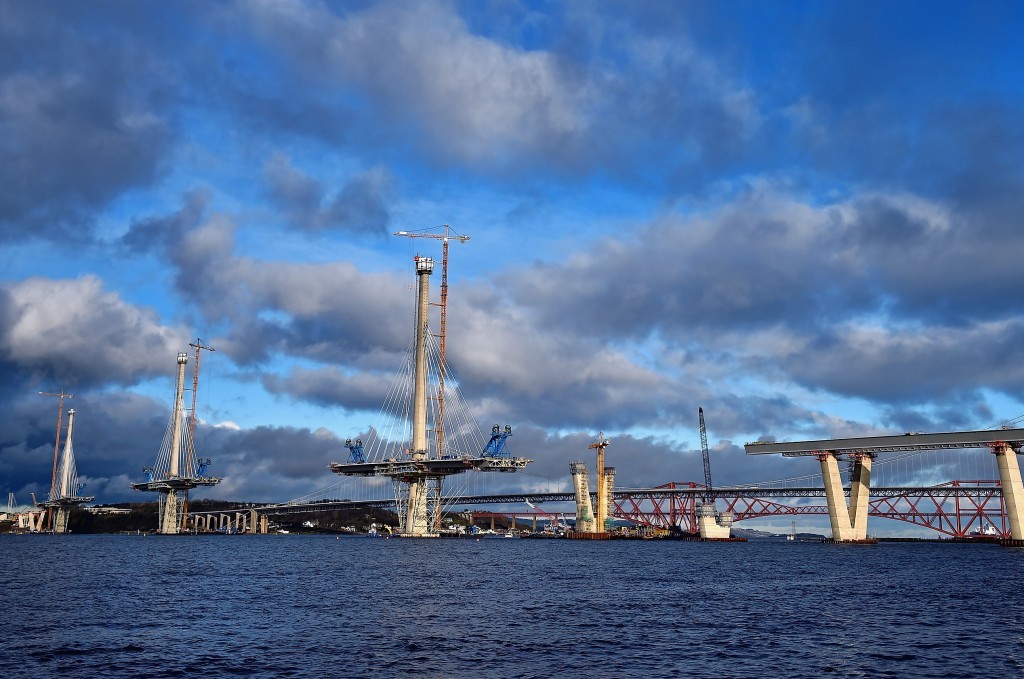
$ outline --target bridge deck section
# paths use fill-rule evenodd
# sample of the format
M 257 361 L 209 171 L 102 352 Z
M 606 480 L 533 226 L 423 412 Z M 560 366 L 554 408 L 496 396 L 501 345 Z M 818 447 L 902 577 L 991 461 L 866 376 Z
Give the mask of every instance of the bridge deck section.
M 1004 443 L 1019 453 L 1024 442 L 1024 429 L 1009 429 L 940 433 L 912 433 L 871 437 L 861 437 L 791 442 L 756 442 L 743 445 L 747 454 L 780 454 L 784 456 L 810 456 L 825 452 L 836 453 L 873 453 L 992 447 Z

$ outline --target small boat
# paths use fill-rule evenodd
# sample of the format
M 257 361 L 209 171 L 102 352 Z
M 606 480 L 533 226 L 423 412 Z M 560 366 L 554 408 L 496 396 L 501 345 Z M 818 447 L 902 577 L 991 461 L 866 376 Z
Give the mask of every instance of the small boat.
M 973 531 L 969 534 L 972 537 L 999 537 L 1000 535 L 998 531 L 992 523 L 988 523 L 987 525 L 983 525 L 981 529 Z

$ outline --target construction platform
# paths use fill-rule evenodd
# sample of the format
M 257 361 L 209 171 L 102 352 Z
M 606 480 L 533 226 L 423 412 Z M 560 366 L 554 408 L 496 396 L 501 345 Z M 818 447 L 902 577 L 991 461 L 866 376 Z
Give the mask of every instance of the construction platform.
M 188 490 L 196 487 L 205 486 L 214 486 L 221 482 L 223 478 L 215 477 L 174 477 L 163 479 L 136 483 L 132 483 L 131 487 L 136 490 L 143 491 L 173 491 Z
M 392 458 L 384 461 L 355 463 L 332 463 L 328 466 L 333 473 L 351 476 L 388 476 L 395 477 L 419 475 L 436 475 L 440 476 L 460 473 L 471 470 L 509 472 L 524 468 L 531 461 L 523 458 L 453 456 L 440 458 L 417 460 Z

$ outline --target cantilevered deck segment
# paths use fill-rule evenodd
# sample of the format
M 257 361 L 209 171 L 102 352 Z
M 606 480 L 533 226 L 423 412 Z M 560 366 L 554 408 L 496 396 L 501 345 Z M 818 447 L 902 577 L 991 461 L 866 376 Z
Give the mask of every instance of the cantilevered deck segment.
M 862 453 L 873 453 L 992 447 L 1003 444 L 1019 452 L 1024 444 L 1024 429 L 1001 429 L 992 430 L 940 433 L 910 433 L 899 435 L 892 435 L 775 443 L 754 442 L 743 445 L 747 454 L 781 454 L 785 456 L 811 456 L 826 452 L 839 454 Z
M 530 460 L 522 458 L 459 457 L 417 460 L 410 459 L 402 460 L 397 459 L 375 462 L 353 463 L 332 463 L 328 466 L 332 472 L 342 475 L 357 476 L 396 476 L 426 474 L 449 475 L 471 470 L 486 471 L 512 471 L 526 467 Z

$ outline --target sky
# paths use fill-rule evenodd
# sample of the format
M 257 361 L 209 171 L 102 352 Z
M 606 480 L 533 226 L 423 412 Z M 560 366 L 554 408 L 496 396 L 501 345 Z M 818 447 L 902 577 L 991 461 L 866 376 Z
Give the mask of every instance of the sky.
M 203 353 L 196 442 L 224 483 L 201 496 L 250 501 L 286 501 L 338 482 L 326 465 L 348 458 L 343 441 L 370 431 L 408 346 L 413 322 L 413 255 L 441 257 L 439 242 L 392 235 L 447 224 L 471 240 L 451 245 L 447 358 L 480 425 L 512 424 L 511 452 L 536 460 L 526 474 L 500 475 L 501 488 L 533 491 L 568 481 L 569 460 L 592 460 L 587 445 L 604 432 L 620 487 L 703 479 L 696 408 L 704 407 L 716 484 L 746 483 L 816 473 L 815 461 L 743 455 L 743 442 L 989 428 L 1024 414 L 1024 272 L 1024 132 L 1023 5 L 1015 2 L 655 2 L 478 0 L 413 2 L 265 0 L 206 2 L 3 0 L 0 4 L 0 291 L 0 492 L 42 496 L 49 487 L 57 402 L 37 392 L 72 392 L 78 469 L 98 503 L 148 499 L 128 488 L 154 460 L 173 402 L 176 354 L 199 337 L 216 351 Z

